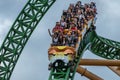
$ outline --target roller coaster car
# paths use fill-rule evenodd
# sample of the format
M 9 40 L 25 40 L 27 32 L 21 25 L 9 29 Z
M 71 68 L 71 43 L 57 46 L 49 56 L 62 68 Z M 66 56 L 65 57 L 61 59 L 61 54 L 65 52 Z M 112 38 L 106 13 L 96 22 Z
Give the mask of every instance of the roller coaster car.
M 51 63 L 49 64 L 53 64 L 52 65 L 56 63 L 58 63 L 59 66 L 59 61 L 61 63 L 62 61 L 63 65 L 60 64 L 60 66 L 64 66 L 66 63 L 67 65 L 72 64 L 70 63 L 74 61 L 72 60 L 74 60 L 76 56 L 76 52 L 74 48 L 73 47 L 65 46 L 53 46 L 49 48 L 48 53 L 49 59 Z

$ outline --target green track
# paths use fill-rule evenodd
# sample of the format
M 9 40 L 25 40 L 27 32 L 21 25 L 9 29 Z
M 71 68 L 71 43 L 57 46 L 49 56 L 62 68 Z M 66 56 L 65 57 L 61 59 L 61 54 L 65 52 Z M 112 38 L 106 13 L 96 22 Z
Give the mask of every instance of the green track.
M 48 10 L 53 4 L 56 0 L 29 0 L 28 2 L 23 9 L 13 24 L 4 41 L 0 49 L 0 80 L 10 80 L 10 78 L 12 74 L 14 68 L 24 48 L 32 33 L 40 21 Z M 77 53 L 78 55 L 74 61 L 75 64 L 74 69 L 75 70 L 71 70 L 71 69 L 66 67 L 60 68 L 53 68 L 51 71 L 49 78 L 49 80 L 73 80 L 76 72 L 76 68 L 77 68 L 81 58 L 85 50 L 89 50 L 95 54 L 101 57 L 108 59 L 120 59 L 120 43 L 98 36 L 94 30 L 92 30 L 86 34 L 82 40 L 79 46 Z
M 94 34 L 95 36 L 93 41 L 92 42 L 91 48 L 89 48 L 90 51 L 99 56 L 106 59 L 120 60 L 120 42 L 118 42 L 104 38 L 100 36 L 97 36 L 96 32 L 94 32 Z
M 0 49 L 0 80 L 10 80 L 10 77 L 17 62 L 21 53 L 30 37 L 32 33 L 38 24 L 45 14 L 55 1 L 56 0 L 29 0 L 28 2 L 23 9 L 13 24 L 4 41 Z
M 66 68 L 65 70 L 59 69 L 61 68 L 52 69 L 49 79 L 50 80 L 74 80 L 74 76 L 76 72 L 76 68 L 78 67 L 80 60 L 84 52 L 84 51 L 89 50 L 93 53 L 97 55 L 106 59 L 111 59 L 120 60 L 120 42 L 116 42 L 102 37 L 98 36 L 94 30 L 92 30 L 86 34 L 80 44 L 77 52 L 78 55 L 74 62 L 75 63 L 74 70 L 75 71 L 71 71 L 70 68 Z
M 74 61 L 75 66 L 73 68 L 74 70 L 69 69 L 71 68 L 63 68 L 57 67 L 59 68 L 52 69 L 49 79 L 50 80 L 74 80 L 74 75 L 75 77 L 76 70 L 79 64 L 81 58 L 84 52 L 85 51 L 91 46 L 91 42 L 94 40 L 93 31 L 89 32 L 83 37 L 83 38 L 80 43 L 77 53 L 78 54 L 75 60 Z M 59 76 L 58 74 L 59 72 Z

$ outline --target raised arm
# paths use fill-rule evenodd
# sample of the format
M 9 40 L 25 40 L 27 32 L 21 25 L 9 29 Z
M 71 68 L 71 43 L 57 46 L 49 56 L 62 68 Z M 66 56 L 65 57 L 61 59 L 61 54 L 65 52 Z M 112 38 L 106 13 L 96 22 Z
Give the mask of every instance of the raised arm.
M 48 32 L 51 37 L 52 37 L 52 35 L 50 31 L 50 29 L 48 29 Z

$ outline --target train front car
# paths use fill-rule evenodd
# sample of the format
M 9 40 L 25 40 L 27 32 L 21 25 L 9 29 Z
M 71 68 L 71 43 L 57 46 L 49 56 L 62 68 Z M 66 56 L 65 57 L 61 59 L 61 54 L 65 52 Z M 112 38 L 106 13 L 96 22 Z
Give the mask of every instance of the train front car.
M 69 10 L 64 10 L 62 16 L 61 15 L 61 19 L 58 23 L 57 21 L 56 24 L 52 31 L 52 35 L 49 28 L 48 31 L 52 39 L 52 43 L 51 46 L 48 51 L 49 61 L 50 59 L 49 69 L 51 69 L 53 67 L 57 67 L 62 68 L 62 66 L 65 67 L 65 66 L 69 67 L 74 66 L 74 61 L 77 55 L 76 53 L 77 53 L 76 51 L 81 40 L 82 38 L 83 40 L 84 35 L 88 32 L 95 27 L 94 25 L 96 21 L 96 16 L 97 12 L 95 3 L 93 2 L 92 2 L 89 4 L 84 4 L 84 5 L 79 1 L 75 4 L 70 4 L 69 8 L 67 9 Z
M 54 46 L 50 47 L 48 51 L 50 63 L 49 67 L 54 67 L 52 66 L 56 67 L 60 66 L 55 64 L 57 63 L 57 64 L 61 63 L 64 65 L 60 65 L 61 67 L 64 66 L 70 66 L 74 63 L 72 63 L 76 56 L 76 52 L 74 48 L 73 47 L 65 46 Z

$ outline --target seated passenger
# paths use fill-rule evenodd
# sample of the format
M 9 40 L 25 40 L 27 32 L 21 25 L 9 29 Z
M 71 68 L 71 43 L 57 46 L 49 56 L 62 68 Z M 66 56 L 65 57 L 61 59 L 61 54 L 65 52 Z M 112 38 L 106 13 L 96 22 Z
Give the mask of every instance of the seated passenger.
M 81 18 L 80 23 L 83 23 L 84 25 L 84 19 L 86 18 Z
M 58 46 L 63 46 L 63 36 L 61 34 L 58 38 Z
M 80 8 L 82 6 L 82 2 L 80 1 L 78 1 L 76 5 L 78 5 Z
M 91 1 L 90 8 L 93 9 L 94 13 L 97 14 L 96 3 L 92 2 Z
M 80 9 L 78 9 L 77 14 L 79 17 L 82 12 L 82 10 Z
M 68 28 L 67 27 L 67 23 L 63 20 L 61 18 L 60 23 L 61 27 L 64 29 Z
M 85 28 L 84 23 L 81 23 L 82 31 L 83 32 Z
M 52 39 L 52 46 L 58 46 L 58 35 L 57 37 L 56 33 Z
M 53 33 L 57 31 L 61 31 L 62 33 L 63 29 L 60 24 L 60 22 L 56 22 L 56 26 L 54 27 L 52 31 Z
M 63 46 L 63 32 L 59 31 L 58 34 L 58 44 L 59 46 Z
M 65 16 L 61 16 L 61 20 L 64 20 L 65 22 L 66 18 Z
M 90 7 L 92 8 L 96 8 L 96 3 L 95 2 L 91 2 Z
M 67 17 L 71 17 L 72 10 L 69 8 L 67 11 Z
M 71 46 L 72 38 L 70 31 L 67 35 L 67 45 L 70 46 Z
M 63 46 L 67 46 L 67 42 L 66 37 L 63 37 L 63 43 L 62 44 Z
M 65 16 L 67 16 L 67 11 L 65 10 L 63 10 L 63 16 L 67 17 Z
M 71 18 L 69 16 L 66 20 L 67 27 L 64 29 L 69 29 L 70 27 Z
M 82 31 L 82 27 L 83 28 L 80 22 L 78 22 L 77 25 L 77 29 L 81 31 Z
M 80 6 L 76 5 L 72 12 L 75 14 L 76 14 L 79 8 L 79 7 Z
M 72 37 L 72 39 L 71 46 L 75 48 L 76 45 L 78 41 L 78 36 L 76 31 L 72 31 L 71 35 Z
M 80 22 L 85 22 L 83 21 L 85 18 L 86 17 L 82 14 L 80 14 L 79 19 Z
M 74 4 L 70 4 L 69 9 L 71 9 L 73 12 L 74 6 Z
M 64 46 L 68 46 L 67 43 L 67 39 L 68 29 L 64 29 L 63 36 L 63 44 Z
M 69 17 L 74 18 L 74 13 L 71 13 L 71 16 Z
M 58 44 L 58 33 L 55 32 L 54 34 L 51 34 L 50 29 L 48 29 L 49 34 L 52 38 L 52 42 L 51 46 L 57 46 Z
M 70 26 L 70 30 L 73 31 L 77 31 L 77 27 L 73 22 Z
M 74 18 L 74 24 L 76 24 L 79 20 L 78 16 L 76 15 Z

